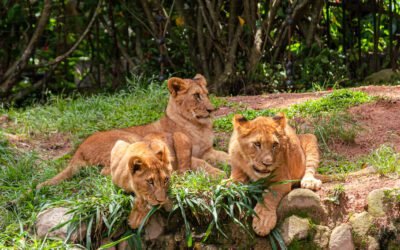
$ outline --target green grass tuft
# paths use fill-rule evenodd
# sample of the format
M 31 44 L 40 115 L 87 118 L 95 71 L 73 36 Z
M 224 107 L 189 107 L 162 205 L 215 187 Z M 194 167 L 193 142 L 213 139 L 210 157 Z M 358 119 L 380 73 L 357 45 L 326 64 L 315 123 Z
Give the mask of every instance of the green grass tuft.
M 206 229 L 204 233 L 203 241 L 206 241 L 215 228 L 221 234 L 225 236 L 222 220 L 225 224 L 230 220 L 237 224 L 251 236 L 253 235 L 246 222 L 248 217 L 254 214 L 253 209 L 257 201 L 259 201 L 268 186 L 269 180 L 263 180 L 250 184 L 232 183 L 220 178 L 213 179 L 203 172 L 189 172 L 182 175 L 173 175 L 171 182 L 170 194 L 176 202 L 172 212 L 180 213 L 184 221 L 186 233 L 186 238 L 188 247 L 192 247 L 192 228 L 195 222 L 195 224 Z M 223 214 L 228 217 L 224 219 L 220 218 Z
M 378 172 L 379 173 L 383 175 L 394 174 L 398 176 L 400 176 L 400 153 L 396 152 L 396 151 L 393 147 L 386 145 L 382 145 L 372 153 L 366 158 L 366 162 L 370 165 L 374 167 Z

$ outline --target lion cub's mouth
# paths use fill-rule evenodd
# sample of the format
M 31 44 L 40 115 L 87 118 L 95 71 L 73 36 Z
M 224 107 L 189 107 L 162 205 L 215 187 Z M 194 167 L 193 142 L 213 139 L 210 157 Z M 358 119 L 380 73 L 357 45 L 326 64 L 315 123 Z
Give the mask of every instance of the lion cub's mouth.
M 271 172 L 270 170 L 266 169 L 261 169 L 263 170 L 258 169 L 255 165 L 253 165 L 253 169 L 257 172 L 261 174 L 267 174 Z
M 199 119 L 206 119 L 210 118 L 210 115 L 196 115 L 196 118 Z

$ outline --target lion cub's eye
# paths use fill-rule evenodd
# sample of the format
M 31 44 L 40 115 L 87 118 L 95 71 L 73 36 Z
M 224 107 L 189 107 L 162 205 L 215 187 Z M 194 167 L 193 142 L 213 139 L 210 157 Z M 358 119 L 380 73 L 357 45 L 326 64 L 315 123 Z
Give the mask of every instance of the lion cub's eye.
M 153 179 L 148 179 L 147 182 L 149 185 L 154 185 L 154 183 Z
M 201 97 L 199 93 L 196 93 L 193 95 L 195 99 L 199 101 L 200 99 L 201 101 Z
M 275 150 L 279 145 L 279 143 L 278 142 L 274 142 L 272 146 L 273 149 Z
M 261 148 L 261 143 L 259 142 L 255 142 L 253 143 L 254 147 L 259 148 L 257 149 Z
M 165 183 L 166 185 L 169 181 L 169 178 L 167 176 L 165 179 Z

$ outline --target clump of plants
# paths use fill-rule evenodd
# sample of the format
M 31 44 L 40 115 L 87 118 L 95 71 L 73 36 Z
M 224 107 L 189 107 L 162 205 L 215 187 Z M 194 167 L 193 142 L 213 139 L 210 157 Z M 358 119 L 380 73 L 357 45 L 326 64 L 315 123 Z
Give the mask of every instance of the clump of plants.
M 222 226 L 222 221 L 227 219 L 236 223 L 251 236 L 252 234 L 246 222 L 248 217 L 254 215 L 253 207 L 255 206 L 256 202 L 260 200 L 264 191 L 268 185 L 269 179 L 247 184 L 235 183 L 228 180 L 222 180 L 222 177 L 216 179 L 210 178 L 205 172 L 189 172 L 182 175 L 173 175 L 171 182 L 170 193 L 176 204 L 173 209 L 173 213 L 180 213 L 184 221 L 186 232 L 187 246 L 192 247 L 192 234 L 191 229 L 194 224 L 201 226 L 206 226 L 203 239 L 205 242 L 215 228 L 221 235 L 227 237 Z
M 400 153 L 396 152 L 396 150 L 392 147 L 388 145 L 381 145 L 380 147 L 373 152 L 366 158 L 366 162 L 377 170 L 377 172 L 383 175 L 388 175 L 393 174 L 399 177 L 400 173 Z

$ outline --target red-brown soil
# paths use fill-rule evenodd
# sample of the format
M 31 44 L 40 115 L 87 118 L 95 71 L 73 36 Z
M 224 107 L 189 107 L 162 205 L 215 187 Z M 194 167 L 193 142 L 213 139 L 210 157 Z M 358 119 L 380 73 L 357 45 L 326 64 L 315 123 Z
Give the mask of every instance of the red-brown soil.
M 367 154 L 381 145 L 386 144 L 393 146 L 400 153 L 400 100 L 384 100 L 373 103 L 370 103 L 350 108 L 349 112 L 355 120 L 362 128 L 356 136 L 355 143 L 351 144 L 335 144 L 331 145 L 331 149 L 336 152 L 349 158 L 357 158 L 358 156 Z

